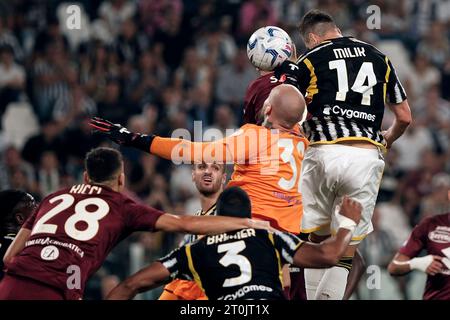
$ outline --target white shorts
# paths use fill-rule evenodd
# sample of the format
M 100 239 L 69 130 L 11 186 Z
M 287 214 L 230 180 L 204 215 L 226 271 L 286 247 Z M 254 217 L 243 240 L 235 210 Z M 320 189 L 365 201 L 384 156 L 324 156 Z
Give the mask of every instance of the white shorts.
M 301 189 L 303 205 L 302 232 L 320 235 L 327 235 L 334 234 L 338 228 L 336 216 L 343 196 L 347 195 L 361 203 L 363 208 L 361 220 L 354 232 L 351 244 L 357 244 L 374 229 L 371 220 L 385 164 L 381 151 L 377 149 L 367 149 L 338 144 L 331 145 L 318 145 L 309 147 L 306 152 L 302 164 Z

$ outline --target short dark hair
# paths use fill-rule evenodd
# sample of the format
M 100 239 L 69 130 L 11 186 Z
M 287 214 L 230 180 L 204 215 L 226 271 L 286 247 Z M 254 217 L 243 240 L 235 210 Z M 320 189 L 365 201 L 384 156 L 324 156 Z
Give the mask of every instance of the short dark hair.
M 98 182 L 98 183 L 110 181 L 114 179 L 121 168 L 123 163 L 123 159 L 121 153 L 115 149 L 106 147 L 99 147 L 94 149 L 93 149 L 86 155 L 85 162 L 85 168 L 90 179 L 94 182 Z
M 217 215 L 223 216 L 227 216 L 243 218 L 251 218 L 251 202 L 247 194 L 244 190 L 237 186 L 233 186 L 225 189 L 221 194 L 218 199 L 216 207 Z
M 310 32 L 323 33 L 323 30 L 315 30 L 315 27 L 319 24 L 324 24 L 329 27 L 337 27 L 332 16 L 325 12 L 320 10 L 315 9 L 307 12 L 303 17 L 299 26 L 300 32 L 304 39 Z

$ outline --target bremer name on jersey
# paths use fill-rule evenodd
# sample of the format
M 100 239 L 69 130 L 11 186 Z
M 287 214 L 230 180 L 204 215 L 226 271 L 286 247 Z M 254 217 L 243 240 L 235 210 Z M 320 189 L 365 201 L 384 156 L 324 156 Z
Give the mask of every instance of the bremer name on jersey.
M 285 299 L 282 289 L 281 269 L 284 264 L 292 262 L 295 253 L 303 241 L 291 234 L 279 232 L 271 233 L 265 230 L 242 229 L 237 231 L 204 237 L 193 244 L 178 248 L 159 261 L 171 272 L 171 276 L 195 281 L 203 289 L 210 300 L 266 299 L 271 300 Z
M 23 227 L 32 230 L 29 238 L 26 242 L 24 250 L 6 266 L 7 273 L 33 279 L 60 290 L 64 295 L 66 299 L 78 299 L 82 298 L 86 281 L 101 265 L 109 252 L 117 243 L 135 231 L 153 231 L 157 219 L 164 213 L 139 204 L 127 197 L 106 187 L 84 184 L 80 184 L 61 190 L 46 197 L 35 212 L 26 222 Z
M 391 61 L 374 46 L 350 37 L 343 37 L 326 41 L 305 53 L 297 62 L 299 69 L 298 79 L 301 92 L 305 95 L 308 106 L 308 116 L 303 125 L 304 130 L 311 144 L 320 143 L 333 143 L 345 140 L 365 140 L 382 147 L 385 143 L 380 130 L 384 112 L 386 97 L 389 103 L 398 104 L 406 99 L 406 94 L 397 76 Z
M 424 219 L 414 229 L 410 237 L 404 246 L 400 248 L 399 252 L 411 258 L 416 257 L 424 248 L 428 254 L 440 256 L 447 260 L 447 269 L 433 276 L 428 276 L 423 298 L 426 300 L 450 300 L 450 270 L 448 266 L 450 263 L 450 213 Z

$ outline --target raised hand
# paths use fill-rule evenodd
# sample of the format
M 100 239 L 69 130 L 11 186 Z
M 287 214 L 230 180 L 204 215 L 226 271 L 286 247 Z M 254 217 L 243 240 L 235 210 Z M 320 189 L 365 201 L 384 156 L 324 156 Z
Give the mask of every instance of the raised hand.
M 119 124 L 114 124 L 108 120 L 97 117 L 93 117 L 89 123 L 90 127 L 94 129 L 94 132 L 97 132 L 106 136 L 113 141 L 119 144 L 124 145 L 130 145 L 136 134 L 132 133 L 126 128 Z

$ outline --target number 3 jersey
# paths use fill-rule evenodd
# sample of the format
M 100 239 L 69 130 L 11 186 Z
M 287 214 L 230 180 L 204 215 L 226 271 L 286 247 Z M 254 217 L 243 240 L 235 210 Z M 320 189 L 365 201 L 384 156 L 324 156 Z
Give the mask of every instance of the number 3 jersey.
M 311 144 L 322 143 L 333 143 L 348 140 L 365 140 L 382 147 L 385 143 L 380 131 L 386 100 L 393 104 L 398 104 L 406 99 L 406 94 L 398 78 L 391 62 L 386 56 L 373 46 L 351 37 L 341 37 L 324 42 L 302 55 L 297 62 L 299 85 L 301 92 L 305 95 L 308 106 L 308 116 L 303 125 L 306 134 Z
M 278 232 L 272 233 L 265 230 L 243 229 L 237 231 L 204 237 L 193 244 L 183 246 L 173 251 L 165 257 L 159 260 L 169 271 L 173 277 L 195 281 L 205 292 L 209 300 L 226 300 L 261 299 L 274 300 L 285 299 L 282 288 L 282 265 L 293 262 L 293 256 L 302 243 L 300 239 L 289 233 Z
M 23 227 L 32 230 L 23 250 L 5 267 L 8 274 L 29 278 L 60 290 L 67 299 L 82 299 L 85 284 L 89 277 L 101 266 L 107 255 L 116 244 L 134 231 L 154 231 L 156 220 L 164 213 L 155 209 L 141 205 L 122 194 L 103 186 L 80 184 L 62 190 L 46 197 L 34 213 L 26 222 Z

